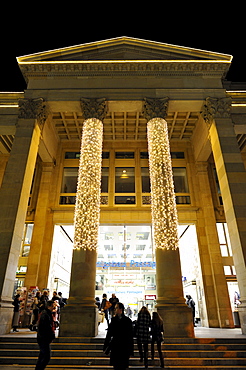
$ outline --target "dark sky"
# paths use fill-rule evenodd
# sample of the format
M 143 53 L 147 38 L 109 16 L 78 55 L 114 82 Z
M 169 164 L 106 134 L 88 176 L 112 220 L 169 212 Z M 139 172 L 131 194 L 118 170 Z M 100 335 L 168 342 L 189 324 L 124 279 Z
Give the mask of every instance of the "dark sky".
M 6 21 L 0 30 L 1 53 L 0 64 L 0 91 L 24 91 L 26 85 L 17 64 L 16 57 L 33 53 L 121 36 L 127 36 L 200 49 L 234 55 L 232 65 L 227 76 L 228 81 L 246 82 L 246 27 L 243 19 L 244 9 L 220 9 L 223 5 L 218 5 L 216 14 L 212 3 L 195 2 L 195 6 L 187 5 L 182 8 L 174 1 L 172 6 L 167 6 L 165 2 L 144 2 L 132 7 L 133 2 L 125 3 L 119 3 L 115 9 L 107 3 L 97 2 L 86 6 L 80 5 L 80 8 L 71 1 L 64 6 L 57 2 L 53 9 L 36 2 L 35 10 L 30 12 L 30 8 L 18 7 L 1 12 L 3 20 L 6 13 Z

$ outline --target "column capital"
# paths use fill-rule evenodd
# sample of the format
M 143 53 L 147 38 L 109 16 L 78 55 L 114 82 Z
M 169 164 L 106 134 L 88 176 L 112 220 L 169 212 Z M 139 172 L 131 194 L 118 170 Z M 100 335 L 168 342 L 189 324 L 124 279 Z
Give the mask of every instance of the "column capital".
M 169 100 L 169 97 L 166 97 L 162 98 L 145 98 L 144 101 L 143 113 L 145 118 L 147 119 L 147 121 L 151 120 L 151 119 L 159 117 L 160 118 L 164 118 L 167 116 L 167 112 Z
M 216 98 L 208 97 L 205 99 L 205 103 L 203 107 L 202 116 L 204 120 L 208 125 L 210 127 L 214 118 L 226 118 L 230 117 L 231 111 L 231 104 L 232 100 L 230 97 L 220 98 Z
M 43 98 L 39 98 L 31 99 L 25 98 L 19 100 L 19 113 L 18 117 L 22 119 L 37 119 L 40 125 L 43 126 L 47 118 L 48 114 L 48 108 L 46 103 L 44 99 Z
M 91 118 L 95 118 L 100 120 L 101 122 L 106 116 L 107 110 L 106 99 L 104 98 L 97 99 L 95 98 L 88 99 L 90 98 L 81 98 L 80 101 L 83 116 L 85 120 Z

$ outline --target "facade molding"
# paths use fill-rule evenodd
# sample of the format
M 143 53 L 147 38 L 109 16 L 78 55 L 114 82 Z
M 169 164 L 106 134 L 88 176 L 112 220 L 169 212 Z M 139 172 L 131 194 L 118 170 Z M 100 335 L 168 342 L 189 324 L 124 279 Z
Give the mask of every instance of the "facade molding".
M 30 77 L 48 77 L 51 73 L 53 77 L 99 76 L 123 76 L 132 75 L 137 76 L 160 75 L 190 75 L 188 76 L 195 75 L 224 75 L 228 70 L 231 62 L 223 61 L 198 61 L 194 60 L 186 61 L 166 61 L 160 60 L 158 61 L 101 61 L 99 62 L 95 61 L 49 62 L 35 62 L 27 63 L 25 62 L 19 63 L 24 78 L 28 81 Z

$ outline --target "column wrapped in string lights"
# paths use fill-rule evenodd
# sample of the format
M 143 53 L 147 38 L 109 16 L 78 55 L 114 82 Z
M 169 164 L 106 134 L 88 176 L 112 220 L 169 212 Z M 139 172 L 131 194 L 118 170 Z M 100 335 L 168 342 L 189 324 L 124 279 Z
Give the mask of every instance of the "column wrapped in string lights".
M 101 177 L 102 146 L 103 132 L 103 126 L 102 121 L 106 114 L 106 104 L 105 99 L 81 99 L 81 104 L 83 115 L 85 119 L 83 126 L 82 139 L 80 157 L 78 180 L 75 209 L 74 223 L 75 225 L 74 246 L 75 250 L 81 248 L 85 250 L 96 250 L 98 245 L 98 236 L 100 213 L 100 199 Z
M 162 117 L 165 117 L 167 113 L 168 103 L 169 98 L 164 98 L 162 99 L 145 99 L 144 110 L 145 117 L 148 121 L 147 127 L 149 159 L 149 163 L 151 190 L 151 204 L 154 241 L 155 248 L 176 250 L 178 246 L 178 222 L 176 205 L 173 178 L 167 123 Z

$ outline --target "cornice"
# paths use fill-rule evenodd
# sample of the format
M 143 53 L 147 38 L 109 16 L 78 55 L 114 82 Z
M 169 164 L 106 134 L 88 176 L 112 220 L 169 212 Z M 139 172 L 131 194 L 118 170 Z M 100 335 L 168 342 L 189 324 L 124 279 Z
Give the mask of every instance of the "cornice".
M 31 78 L 60 77 L 99 76 L 143 76 L 186 75 L 202 75 L 219 76 L 223 77 L 227 72 L 231 63 L 227 61 L 202 61 L 192 60 L 186 61 L 174 60 L 140 61 L 93 61 L 49 62 L 25 62 L 19 63 L 23 75 L 27 81 Z

